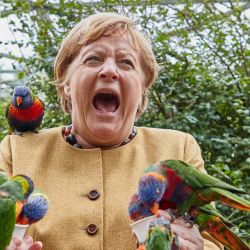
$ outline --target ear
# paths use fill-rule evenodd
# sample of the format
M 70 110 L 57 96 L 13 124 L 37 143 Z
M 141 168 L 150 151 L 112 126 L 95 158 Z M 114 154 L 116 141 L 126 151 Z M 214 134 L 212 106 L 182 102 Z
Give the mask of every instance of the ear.
M 70 97 L 70 84 L 68 83 L 66 83 L 63 88 L 64 88 L 64 92 L 67 97 Z

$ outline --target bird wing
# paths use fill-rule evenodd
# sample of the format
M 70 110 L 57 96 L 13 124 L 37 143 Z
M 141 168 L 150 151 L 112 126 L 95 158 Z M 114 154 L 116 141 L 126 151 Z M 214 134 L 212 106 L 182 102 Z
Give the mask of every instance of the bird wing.
M 5 117 L 8 119 L 9 110 L 10 104 L 8 104 L 7 108 L 6 106 Z
M 0 171 L 0 185 L 1 185 L 7 181 L 9 180 L 9 178 L 6 172 Z
M 221 214 L 215 207 L 210 204 L 205 204 L 207 205 L 204 205 L 200 207 L 199 208 L 199 209 L 202 213 L 215 216 L 220 218 L 226 225 L 231 227 L 235 225 L 234 224 Z
M 45 103 L 39 98 L 38 98 L 40 101 L 42 105 L 42 108 L 45 109 Z
M 6 248 L 9 244 L 11 240 L 12 236 L 12 233 L 14 229 L 15 223 L 15 203 L 14 199 L 8 197 L 6 198 L 0 197 L 0 249 L 2 250 Z
M 198 170 L 194 167 L 182 161 L 174 160 L 166 160 L 159 163 L 166 167 L 170 168 L 176 171 L 179 176 L 184 180 L 186 184 L 195 189 L 198 189 L 210 187 L 214 187 L 224 189 L 232 192 L 245 194 L 247 192 L 243 190 L 233 186 L 214 177 L 208 174 L 204 173 Z
M 39 100 L 39 102 L 41 103 L 43 110 L 45 108 L 45 104 L 38 96 L 34 95 L 32 91 L 30 91 L 33 102 L 35 102 L 35 100 Z
M 212 206 L 210 204 L 199 207 L 198 212 L 199 213 L 195 215 L 195 221 L 198 225 L 200 231 L 205 231 L 210 234 L 213 238 L 217 240 L 222 244 L 228 248 L 232 250 L 250 250 L 249 246 L 230 229 L 230 227 L 234 225 L 228 220 L 216 210 L 217 209 Z

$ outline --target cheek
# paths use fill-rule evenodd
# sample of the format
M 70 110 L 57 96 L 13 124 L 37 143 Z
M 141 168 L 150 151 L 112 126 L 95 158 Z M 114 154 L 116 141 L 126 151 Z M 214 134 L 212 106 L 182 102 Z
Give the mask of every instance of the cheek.
M 137 83 L 133 85 L 132 89 L 129 90 L 129 91 L 133 97 L 135 103 L 136 102 L 138 105 L 141 104 L 142 100 L 142 84 L 137 78 Z
M 77 110 L 78 110 L 77 113 L 81 112 L 86 113 L 92 104 L 93 89 L 94 89 L 96 78 L 96 73 L 92 71 L 82 69 L 82 70 L 73 75 L 71 81 L 71 95 L 72 109 Z

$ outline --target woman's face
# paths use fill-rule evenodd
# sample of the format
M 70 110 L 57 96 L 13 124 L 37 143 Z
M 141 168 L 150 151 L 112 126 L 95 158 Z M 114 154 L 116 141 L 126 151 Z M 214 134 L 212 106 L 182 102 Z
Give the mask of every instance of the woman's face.
M 68 72 L 70 80 L 68 85 L 64 88 L 65 93 L 70 96 L 72 104 L 72 118 L 73 132 L 86 142 L 87 145 L 93 145 L 111 146 L 116 145 L 122 142 L 128 137 L 132 130 L 137 110 L 141 103 L 142 93 L 142 87 L 144 83 L 144 74 L 140 62 L 138 51 L 135 50 L 130 35 L 126 33 L 121 37 L 118 33 L 114 36 L 104 36 L 86 46 L 82 49 L 69 68 Z

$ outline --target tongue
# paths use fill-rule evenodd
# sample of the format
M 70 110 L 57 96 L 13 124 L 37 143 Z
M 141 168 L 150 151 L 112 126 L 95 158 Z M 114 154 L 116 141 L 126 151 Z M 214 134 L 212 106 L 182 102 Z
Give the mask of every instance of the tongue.
M 114 112 L 116 109 L 116 104 L 114 102 L 108 101 L 109 102 L 99 100 L 95 102 L 95 106 L 98 110 L 106 112 Z
M 96 108 L 97 109 L 104 112 L 115 112 L 118 107 L 118 104 L 116 98 L 114 98 L 108 95 L 105 96 L 100 94 L 101 95 L 97 95 L 94 99 L 94 105 Z

